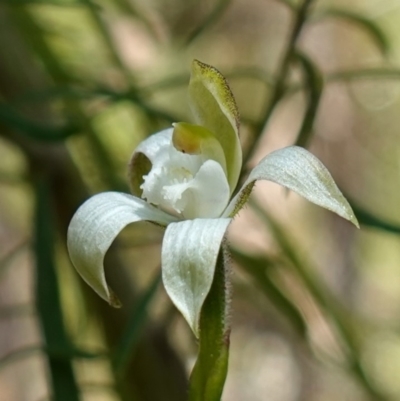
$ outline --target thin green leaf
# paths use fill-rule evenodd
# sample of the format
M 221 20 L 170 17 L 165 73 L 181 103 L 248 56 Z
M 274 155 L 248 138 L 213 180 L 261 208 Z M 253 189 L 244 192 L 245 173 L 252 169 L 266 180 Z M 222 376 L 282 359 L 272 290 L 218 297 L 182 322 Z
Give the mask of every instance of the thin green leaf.
M 354 202 L 350 201 L 351 206 L 360 224 L 359 225 L 372 227 L 395 234 L 400 234 L 400 226 L 382 219 L 371 213 L 367 211 Z
M 323 10 L 322 10 L 315 14 L 312 19 L 314 21 L 319 21 L 328 18 L 332 18 L 341 19 L 346 21 L 352 24 L 360 27 L 366 31 L 370 35 L 377 45 L 382 54 L 387 55 L 390 49 L 390 44 L 385 32 L 374 22 L 368 18 L 364 16 L 352 11 L 335 8 L 328 8 Z
M 233 0 L 219 0 L 213 9 L 202 22 L 190 35 L 187 39 L 184 45 L 187 46 L 191 44 L 194 41 L 213 24 L 218 21 L 218 20 L 223 14 L 227 9 L 232 1 Z
M 36 182 L 35 240 L 36 272 L 36 302 L 39 318 L 46 343 L 46 348 L 53 350 L 53 352 L 48 355 L 52 382 L 52 391 L 55 401 L 80 401 L 79 392 L 72 365 L 72 360 L 61 358 L 53 354 L 54 350 L 70 350 L 71 347 L 63 321 L 63 313 L 60 300 L 59 286 L 56 274 L 54 243 L 55 236 L 53 223 L 55 220 L 51 202 L 49 184 L 43 179 Z
M 234 259 L 238 262 L 240 266 L 246 273 L 252 277 L 253 281 L 263 293 L 290 322 L 298 334 L 304 338 L 307 331 L 307 326 L 301 313 L 291 299 L 282 291 L 280 287 L 276 285 L 274 281 L 269 278 L 268 271 L 274 266 L 275 262 L 264 257 L 253 257 L 246 254 L 235 249 L 231 248 L 230 251 Z
M 320 102 L 323 89 L 323 80 L 322 75 L 317 66 L 312 62 L 310 58 L 298 50 L 295 54 L 296 59 L 298 60 L 304 72 L 306 89 L 307 103 L 307 107 L 299 133 L 296 140 L 295 145 L 307 148 L 312 137 L 313 127 Z
M 228 369 L 230 325 L 228 323 L 229 316 L 230 288 L 228 256 L 224 247 L 220 251 L 217 261 L 213 282 L 209 293 L 204 303 L 201 313 L 199 328 L 200 326 L 199 350 L 198 357 L 190 378 L 189 391 L 189 401 L 220 401 Z
M 155 295 L 161 281 L 161 273 L 157 273 L 153 280 L 136 303 L 131 314 L 125 330 L 114 352 L 112 360 L 115 373 L 118 377 L 122 377 L 132 357 L 138 343 L 139 337 L 147 318 L 147 310 L 151 301 L 152 301 Z

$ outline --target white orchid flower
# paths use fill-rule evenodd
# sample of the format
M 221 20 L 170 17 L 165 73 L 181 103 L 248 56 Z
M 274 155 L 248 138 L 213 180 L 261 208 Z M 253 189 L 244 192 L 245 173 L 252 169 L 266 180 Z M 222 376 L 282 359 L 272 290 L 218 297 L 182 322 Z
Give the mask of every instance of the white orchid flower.
M 263 179 L 272 181 L 296 192 L 312 202 L 334 212 L 357 225 L 357 221 L 351 208 L 335 184 L 330 174 L 320 161 L 305 149 L 293 146 L 276 151 L 268 155 L 255 167 L 238 193 L 230 200 L 238 181 L 242 165 L 242 154 L 239 138 L 239 118 L 234 98 L 224 78 L 215 68 L 194 60 L 189 88 L 190 102 L 196 124 L 180 123 L 151 136 L 140 144 L 132 156 L 129 172 L 132 195 L 115 192 L 100 193 L 87 200 L 78 210 L 71 221 L 68 232 L 68 248 L 72 262 L 85 281 L 103 298 L 113 306 L 120 306 L 118 300 L 106 282 L 103 263 L 105 254 L 119 232 L 130 223 L 146 220 L 166 227 L 162 248 L 162 277 L 166 292 L 185 318 L 197 337 L 200 311 L 212 284 L 217 258 L 223 238 L 230 223 L 245 203 L 256 180 Z

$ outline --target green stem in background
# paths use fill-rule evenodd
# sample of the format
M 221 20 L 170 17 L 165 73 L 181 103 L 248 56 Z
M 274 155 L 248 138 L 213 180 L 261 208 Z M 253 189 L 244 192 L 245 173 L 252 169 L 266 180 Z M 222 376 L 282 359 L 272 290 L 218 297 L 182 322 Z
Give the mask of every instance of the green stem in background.
M 312 61 L 312 60 L 303 53 L 297 50 L 294 54 L 295 57 L 299 62 L 302 68 L 306 85 L 306 89 L 305 93 L 307 98 L 307 105 L 302 124 L 299 133 L 298 133 L 295 145 L 303 147 L 307 147 L 312 137 L 314 121 L 318 110 L 323 89 L 323 78 L 321 73 L 317 67 Z
M 369 379 L 361 362 L 361 354 L 358 340 L 356 334 L 353 329 L 354 323 L 348 313 L 333 295 L 329 289 L 312 273 L 313 269 L 305 262 L 292 245 L 290 240 L 278 223 L 257 203 L 253 200 L 249 200 L 252 208 L 257 214 L 272 230 L 275 239 L 288 260 L 311 294 L 317 303 L 326 313 L 331 318 L 339 332 L 343 341 L 346 346 L 346 354 L 349 366 L 354 376 L 368 393 L 372 401 L 385 401 L 387 399 L 375 385 Z
M 252 281 L 271 302 L 285 317 L 289 321 L 296 332 L 301 338 L 305 338 L 307 333 L 307 325 L 301 313 L 296 305 L 269 276 L 268 272 L 272 269 L 274 270 L 279 268 L 280 261 L 273 260 L 264 256 L 250 256 L 234 248 L 230 248 L 230 252 L 234 260 L 239 264 L 241 269 L 245 271 L 252 279 Z
M 119 69 L 121 73 L 127 81 L 128 86 L 130 90 L 134 90 L 134 86 L 132 80 L 132 76 L 130 72 L 125 65 L 115 48 L 113 40 L 106 25 L 102 19 L 99 14 L 99 9 L 96 3 L 91 0 L 80 0 L 87 6 L 90 11 L 91 16 L 106 46 L 111 58 L 113 62 Z
M 227 374 L 229 354 L 230 330 L 228 309 L 230 300 L 230 275 L 226 245 L 227 244 L 223 244 L 217 262 L 213 284 L 202 308 L 200 319 L 200 329 L 199 350 L 198 357 L 190 378 L 189 391 L 189 401 L 220 401 Z
M 257 128 L 255 137 L 248 149 L 245 159 L 245 163 L 251 158 L 258 145 L 258 141 L 266 124 L 269 120 L 277 104 L 283 95 L 285 90 L 286 79 L 289 72 L 292 59 L 298 39 L 299 38 L 304 25 L 308 17 L 309 10 L 314 0 L 303 0 L 302 4 L 299 7 L 295 15 L 295 19 L 292 30 L 290 34 L 289 41 L 281 63 L 279 67 L 279 71 L 271 97 L 263 114 L 263 118 Z M 245 168 L 242 174 L 246 173 Z
M 39 178 L 36 184 L 35 237 L 36 275 L 36 303 L 43 334 L 47 344 L 53 396 L 55 401 L 80 401 L 79 391 L 72 364 L 72 360 L 65 355 L 66 350 L 72 349 L 70 344 L 63 321 L 63 313 L 61 305 L 58 280 L 56 274 L 54 241 L 55 237 L 55 230 L 53 224 L 55 220 L 51 201 L 49 183 L 43 178 Z

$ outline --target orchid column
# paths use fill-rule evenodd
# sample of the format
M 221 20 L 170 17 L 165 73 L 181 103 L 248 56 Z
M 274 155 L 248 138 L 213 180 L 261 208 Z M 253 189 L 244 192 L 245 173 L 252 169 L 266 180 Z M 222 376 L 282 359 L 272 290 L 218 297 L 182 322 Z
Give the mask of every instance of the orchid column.
M 165 130 L 151 136 L 140 144 L 133 154 L 129 167 L 129 178 L 133 195 L 111 192 L 95 195 L 81 206 L 71 221 L 68 233 L 68 248 L 72 262 L 85 281 L 103 298 L 113 306 L 120 306 L 118 299 L 106 283 L 103 264 L 105 254 L 118 233 L 129 224 L 143 219 L 166 227 L 162 248 L 162 277 L 165 288 L 172 301 L 184 317 L 199 341 L 199 356 L 191 377 L 189 401 L 220 401 L 228 365 L 230 327 L 228 321 L 229 291 L 229 266 L 226 253 L 221 245 L 230 222 L 247 201 L 256 180 L 264 179 L 276 182 L 298 193 L 310 201 L 334 212 L 357 225 L 356 219 L 349 205 L 320 161 L 301 147 L 288 147 L 269 154 L 255 167 L 242 187 L 232 199 L 242 167 L 242 155 L 239 137 L 239 114 L 231 91 L 224 77 L 214 68 L 194 60 L 189 87 L 189 99 L 196 125 L 180 122 Z

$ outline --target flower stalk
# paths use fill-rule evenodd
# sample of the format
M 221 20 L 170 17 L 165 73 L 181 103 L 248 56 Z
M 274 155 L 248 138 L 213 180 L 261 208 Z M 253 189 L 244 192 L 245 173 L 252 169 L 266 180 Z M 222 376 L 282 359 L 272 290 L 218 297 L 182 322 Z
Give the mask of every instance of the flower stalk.
M 228 366 L 230 338 L 230 314 L 229 310 L 231 294 L 230 273 L 227 247 L 224 242 L 217 260 L 214 280 L 211 289 L 205 301 L 201 312 L 199 330 L 199 350 L 197 359 L 190 378 L 189 391 L 189 401 L 220 401 L 227 374 Z

